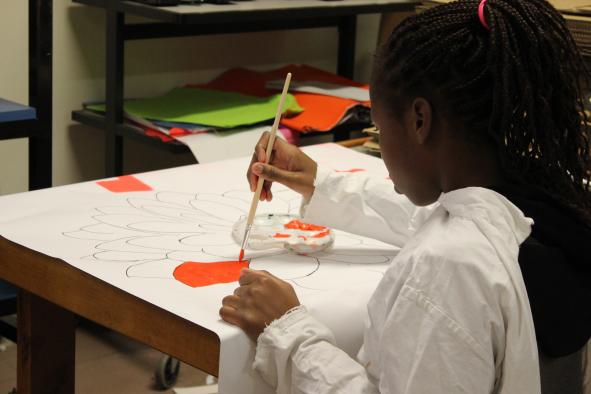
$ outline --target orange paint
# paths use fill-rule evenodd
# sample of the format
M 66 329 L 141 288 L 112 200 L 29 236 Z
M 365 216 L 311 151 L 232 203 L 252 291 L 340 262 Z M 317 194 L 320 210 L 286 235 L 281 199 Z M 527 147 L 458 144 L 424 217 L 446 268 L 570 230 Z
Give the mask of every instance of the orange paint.
M 331 231 L 327 230 L 325 231 L 324 231 L 313 236 L 311 237 L 314 238 L 322 238 L 329 235 Z
M 341 170 L 335 170 L 335 172 L 344 173 L 350 173 L 361 172 L 365 171 L 365 169 L 357 168 L 351 168 L 353 169 Z
M 287 229 L 292 229 L 306 231 L 319 231 L 326 230 L 326 227 L 312 224 L 304 223 L 298 220 L 293 220 L 283 225 Z
M 121 176 L 116 179 L 112 180 L 108 180 L 96 182 L 99 185 L 112 192 L 117 193 L 124 192 L 145 191 L 149 191 L 154 190 L 150 186 L 144 183 L 137 178 L 131 175 Z
M 300 238 L 304 240 L 305 242 L 307 239 L 307 237 L 303 236 L 299 235 L 301 236 L 297 236 Z
M 173 275 L 175 279 L 182 283 L 191 287 L 202 287 L 216 284 L 236 282 L 239 279 L 241 270 L 249 267 L 249 261 L 225 261 L 221 262 L 185 262 L 175 268 Z
M 288 234 L 286 234 L 280 233 L 276 233 L 276 234 L 272 236 L 275 238 L 288 238 L 292 236 Z
M 243 261 L 244 257 L 244 249 L 241 249 L 240 252 L 239 257 L 239 261 Z

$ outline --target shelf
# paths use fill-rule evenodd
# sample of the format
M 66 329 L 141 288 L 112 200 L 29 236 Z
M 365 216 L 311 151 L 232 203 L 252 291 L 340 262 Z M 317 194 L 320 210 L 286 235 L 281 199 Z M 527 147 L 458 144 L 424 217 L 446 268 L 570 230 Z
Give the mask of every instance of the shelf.
M 35 119 L 30 120 L 21 120 L 9 122 L 0 122 L 0 140 L 4 140 L 22 138 L 28 138 L 37 135 L 36 129 L 37 123 Z
M 34 108 L 23 105 L 6 100 L 0 98 L 0 123 L 9 122 L 13 122 L 25 120 L 36 120 L 36 111 Z
M 118 124 L 116 130 L 116 135 L 128 137 L 154 147 L 158 149 L 162 149 L 175 154 L 184 153 L 190 153 L 189 148 L 184 144 L 175 140 L 176 141 L 165 142 L 158 138 L 145 135 L 142 129 L 126 124 Z M 104 116 L 87 110 L 72 111 L 72 119 L 86 125 L 91 126 L 104 133 L 106 126 Z
M 337 74 L 351 79 L 354 73 L 357 15 L 363 14 L 413 10 L 420 1 L 414 0 L 254 0 L 245 1 L 234 0 L 234 4 L 224 5 L 205 4 L 156 7 L 127 0 L 71 0 L 75 3 L 104 9 L 106 18 L 106 57 L 105 100 L 107 112 L 105 116 L 85 111 L 73 111 L 72 119 L 105 131 L 105 177 L 120 175 L 123 171 L 123 137 L 129 137 L 174 153 L 183 153 L 188 151 L 187 147 L 179 143 L 166 143 L 156 138 L 146 136 L 143 131 L 123 123 L 125 41 L 136 40 L 214 34 L 328 27 L 336 28 L 338 33 L 337 48 Z M 368 124 L 341 125 L 331 133 L 335 142 L 348 139 L 351 131 L 364 127 Z M 126 18 L 131 15 L 152 19 L 147 23 L 126 23 Z M 308 133 L 301 136 L 325 135 L 328 133 Z
M 3 140 L 19 138 L 27 138 L 35 134 L 36 115 L 36 111 L 34 108 L 12 102 L 4 99 L 0 99 L 0 140 Z
M 163 22 L 179 24 L 200 24 L 223 23 L 241 21 L 247 22 L 266 21 L 273 19 L 288 19 L 315 18 L 356 15 L 367 13 L 380 13 L 398 11 L 411 11 L 420 2 L 409 0 L 335 0 L 331 1 L 321 0 L 265 0 L 237 1 L 233 4 L 225 5 L 204 4 L 161 7 L 156 7 L 130 1 L 121 1 L 113 2 L 106 0 L 72 0 L 77 3 L 113 10 L 123 13 L 145 17 Z
M 174 154 L 186 153 L 190 152 L 189 148 L 184 144 L 178 141 L 173 141 L 165 142 L 158 138 L 145 135 L 143 129 L 126 124 L 119 124 L 116 129 L 116 134 L 121 136 L 128 137 L 149 145 L 158 149 L 162 149 Z M 317 132 L 301 133 L 301 139 L 318 136 L 333 135 L 334 141 L 341 141 L 349 139 L 350 132 L 360 130 L 369 126 L 367 122 L 356 122 L 337 126 L 333 130 L 325 132 Z M 72 111 L 72 119 L 83 124 L 90 126 L 100 131 L 105 132 L 105 117 L 98 113 L 86 110 Z

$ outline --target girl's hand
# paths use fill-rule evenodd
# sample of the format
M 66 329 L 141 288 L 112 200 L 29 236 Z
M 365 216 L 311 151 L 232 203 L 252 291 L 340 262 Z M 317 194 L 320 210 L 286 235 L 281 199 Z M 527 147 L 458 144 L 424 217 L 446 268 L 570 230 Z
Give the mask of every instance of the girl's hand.
M 256 341 L 267 325 L 284 315 L 288 311 L 300 304 L 293 288 L 290 284 L 274 276 L 267 272 L 248 269 L 243 269 L 239 281 L 240 286 L 235 290 L 233 295 L 226 296 L 222 302 L 222 306 L 219 312 L 222 319 L 243 329 L 252 340 Z
M 314 191 L 314 182 L 317 170 L 317 163 L 298 148 L 279 138 L 275 139 L 270 164 L 265 164 L 266 156 L 266 148 L 270 133 L 266 131 L 261 137 L 256 146 L 255 151 L 247 172 L 247 178 L 252 192 L 256 191 L 256 187 L 259 177 L 265 179 L 264 185 L 261 194 L 260 201 L 264 200 L 271 201 L 272 197 L 271 186 L 273 182 L 278 182 L 303 195 L 304 198 L 309 199 L 312 195 Z

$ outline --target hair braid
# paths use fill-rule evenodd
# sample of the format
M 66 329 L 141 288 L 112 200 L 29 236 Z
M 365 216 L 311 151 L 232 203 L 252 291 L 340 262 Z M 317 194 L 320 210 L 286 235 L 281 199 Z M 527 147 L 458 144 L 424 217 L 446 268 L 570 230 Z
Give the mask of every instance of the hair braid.
M 423 95 L 436 103 L 435 110 L 445 112 L 458 121 L 472 138 L 493 141 L 497 146 L 502 169 L 509 179 L 522 182 L 580 213 L 587 224 L 591 224 L 591 203 L 590 178 L 591 162 L 589 132 L 583 105 L 582 83 L 589 84 L 589 74 L 561 15 L 546 0 L 488 0 L 484 9 L 484 15 L 490 30 L 482 25 L 478 17 L 479 0 L 461 0 L 435 7 L 405 20 L 397 27 L 378 53 L 375 64 L 373 85 L 392 101 L 394 107 L 413 95 Z

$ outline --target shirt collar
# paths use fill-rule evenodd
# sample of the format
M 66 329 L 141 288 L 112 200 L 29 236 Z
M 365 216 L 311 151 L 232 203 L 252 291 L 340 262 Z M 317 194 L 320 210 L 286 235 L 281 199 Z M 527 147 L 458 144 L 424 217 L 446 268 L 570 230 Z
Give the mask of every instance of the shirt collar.
M 484 217 L 496 227 L 503 228 L 508 228 L 514 235 L 519 245 L 530 235 L 533 222 L 531 218 L 526 217 L 521 210 L 510 201 L 502 195 L 492 190 L 480 187 L 466 187 L 468 188 L 457 189 L 446 193 L 442 193 L 438 200 L 441 205 L 452 215 L 474 219 L 477 217 Z

